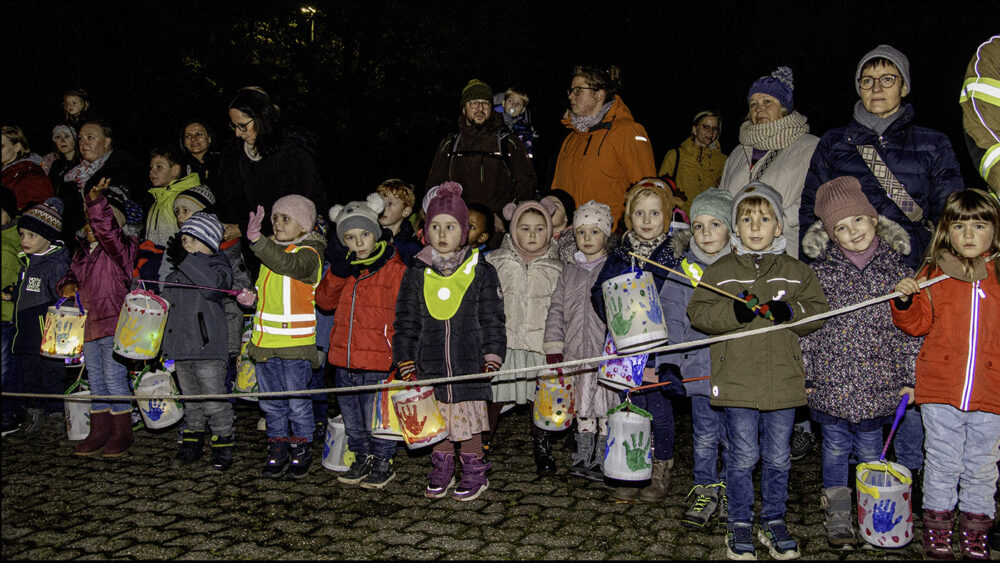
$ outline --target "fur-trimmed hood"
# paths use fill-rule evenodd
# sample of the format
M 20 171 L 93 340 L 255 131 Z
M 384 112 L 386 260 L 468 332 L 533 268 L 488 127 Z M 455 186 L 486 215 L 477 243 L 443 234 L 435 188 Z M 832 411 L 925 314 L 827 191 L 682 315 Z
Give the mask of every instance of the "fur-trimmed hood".
M 693 237 L 693 232 L 689 229 L 676 229 L 670 240 L 670 245 L 673 252 L 673 256 L 679 260 L 682 258 L 689 248 L 690 242 Z
M 876 235 L 888 243 L 893 250 L 904 256 L 909 255 L 912 249 L 910 235 L 900 224 L 880 214 L 876 227 Z M 802 240 L 800 251 L 811 259 L 823 258 L 828 252 L 829 245 L 833 243 L 824 228 L 821 220 L 817 220 L 807 230 Z

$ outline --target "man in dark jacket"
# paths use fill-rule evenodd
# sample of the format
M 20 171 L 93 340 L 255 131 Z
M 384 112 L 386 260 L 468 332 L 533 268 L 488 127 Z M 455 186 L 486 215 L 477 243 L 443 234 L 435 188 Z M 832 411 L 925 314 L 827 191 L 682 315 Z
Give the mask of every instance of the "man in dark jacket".
M 533 197 L 536 184 L 535 171 L 521 141 L 504 125 L 502 116 L 492 110 L 493 90 L 486 84 L 473 78 L 464 88 L 461 95 L 462 112 L 458 120 L 459 131 L 443 139 L 435 154 L 426 185 L 427 190 L 446 181 L 458 182 L 463 188 L 463 198 L 467 204 L 478 203 L 487 205 L 495 214 L 511 201 L 522 201 Z

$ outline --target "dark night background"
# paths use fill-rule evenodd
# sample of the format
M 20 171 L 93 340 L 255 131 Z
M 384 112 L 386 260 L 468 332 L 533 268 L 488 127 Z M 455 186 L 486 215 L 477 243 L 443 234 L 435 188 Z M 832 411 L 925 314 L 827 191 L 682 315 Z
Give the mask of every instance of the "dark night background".
M 657 163 L 689 133 L 692 114 L 707 108 L 721 108 L 724 118 L 721 143 L 727 155 L 735 146 L 750 84 L 779 65 L 789 65 L 795 72 L 795 105 L 818 135 L 849 120 L 856 99 L 852 76 L 860 56 L 880 43 L 892 44 L 911 59 L 912 93 L 904 100 L 915 105 L 917 123 L 949 134 L 969 185 L 980 185 L 963 140 L 958 99 L 964 71 L 978 44 L 1000 30 L 1000 9 L 995 2 L 673 2 L 562 3 L 515 0 L 492 3 L 378 1 L 360 2 L 143 2 L 1 2 L 3 39 L 2 123 L 22 126 L 36 153 L 50 152 L 50 129 L 61 116 L 61 93 L 73 87 L 89 92 L 93 111 L 114 125 L 117 144 L 145 163 L 151 146 L 178 143 L 180 124 L 190 116 L 204 116 L 215 129 L 215 143 L 232 139 L 226 109 L 239 87 L 262 85 L 291 120 L 319 134 L 319 162 L 332 203 L 358 198 L 389 177 L 402 177 L 422 189 L 436 144 L 456 127 L 459 92 L 470 78 L 479 78 L 498 90 L 521 83 L 530 94 L 533 119 L 541 135 L 536 158 L 541 185 L 547 188 L 555 155 L 566 132 L 560 122 L 574 64 L 616 64 L 623 70 L 622 98 L 650 134 Z M 315 15 L 303 14 L 302 6 L 315 7 Z

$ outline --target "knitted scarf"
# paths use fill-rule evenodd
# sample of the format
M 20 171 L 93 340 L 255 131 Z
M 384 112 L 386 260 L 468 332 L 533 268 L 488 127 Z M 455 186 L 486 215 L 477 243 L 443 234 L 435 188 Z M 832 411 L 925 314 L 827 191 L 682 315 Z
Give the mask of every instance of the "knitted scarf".
M 880 136 L 904 113 L 902 105 L 892 114 L 884 118 L 879 117 L 873 114 L 866 109 L 861 101 L 855 103 L 853 116 L 860 124 L 873 131 Z
M 64 181 L 75 183 L 80 189 L 84 188 L 86 184 L 96 171 L 100 169 L 107 161 L 113 151 L 110 151 L 93 162 L 82 161 L 64 175 Z
M 720 251 L 713 255 L 706 254 L 695 242 L 693 236 L 689 244 L 689 248 L 698 260 L 706 265 L 711 265 L 723 256 L 731 253 L 732 248 L 729 244 L 725 245 Z
M 757 251 L 746 249 L 743 245 L 738 235 L 731 238 L 731 245 L 738 255 L 757 254 L 781 254 L 785 252 L 787 245 L 787 240 L 784 234 L 776 236 L 768 249 L 761 251 Z
M 596 114 L 592 116 L 582 116 L 572 115 L 571 120 L 573 127 L 580 132 L 588 132 L 590 128 L 599 123 L 610 109 L 612 105 L 613 101 L 604 104 Z
M 651 240 L 646 240 L 639 237 L 635 232 L 630 230 L 626 232 L 625 237 L 627 243 L 631 246 L 634 253 L 648 259 L 652 254 L 668 237 L 668 233 L 663 233 L 657 237 Z
M 443 256 L 436 248 L 431 247 L 431 251 L 432 266 L 443 275 L 447 276 L 451 274 L 457 267 L 461 265 L 468 254 L 469 246 L 461 248 L 448 257 Z
M 775 121 L 759 124 L 754 124 L 749 119 L 740 126 L 739 140 L 742 145 L 762 150 L 779 150 L 784 149 L 809 132 L 809 126 L 806 122 L 808 118 L 796 111 Z

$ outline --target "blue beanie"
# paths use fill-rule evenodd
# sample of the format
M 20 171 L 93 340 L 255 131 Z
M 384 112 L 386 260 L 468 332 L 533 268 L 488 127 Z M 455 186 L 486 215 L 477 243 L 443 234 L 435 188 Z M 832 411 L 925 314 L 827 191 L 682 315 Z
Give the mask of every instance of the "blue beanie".
M 222 225 L 218 218 L 215 214 L 200 211 L 191 215 L 184 223 L 180 230 L 180 234 L 186 234 L 202 242 L 214 252 L 218 252 L 222 239 L 224 230 Z
M 752 84 L 747 96 L 747 102 L 749 103 L 751 96 L 756 93 L 762 93 L 770 95 L 777 99 L 788 112 L 794 111 L 793 98 L 793 74 L 792 69 L 786 66 L 779 67 L 769 75 L 761 77 Z

